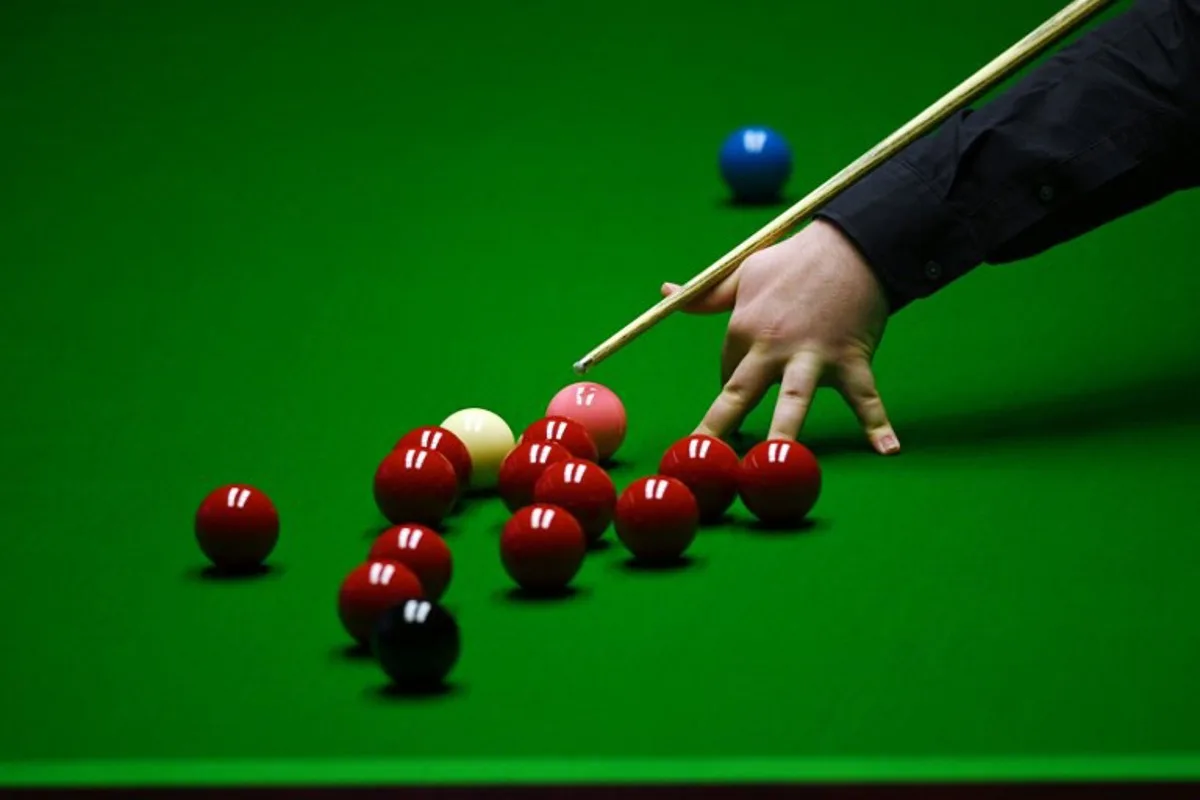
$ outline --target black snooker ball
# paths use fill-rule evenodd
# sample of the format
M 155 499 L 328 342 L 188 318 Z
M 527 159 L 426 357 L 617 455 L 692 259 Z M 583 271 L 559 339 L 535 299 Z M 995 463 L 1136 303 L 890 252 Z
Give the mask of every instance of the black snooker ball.
M 376 622 L 371 640 L 372 652 L 384 671 L 395 685 L 402 687 L 426 688 L 439 686 L 454 667 L 460 655 L 460 634 L 458 624 L 452 615 L 436 602 L 413 599 L 394 606 L 385 611 Z

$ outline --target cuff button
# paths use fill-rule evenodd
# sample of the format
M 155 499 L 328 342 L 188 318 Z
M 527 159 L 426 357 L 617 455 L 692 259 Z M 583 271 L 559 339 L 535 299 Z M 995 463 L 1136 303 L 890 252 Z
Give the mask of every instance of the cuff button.
M 934 261 L 929 261 L 924 268 L 924 274 L 926 278 L 932 281 L 935 281 L 941 278 L 943 271 L 941 265 Z
M 1038 191 L 1038 197 L 1041 202 L 1045 204 L 1051 203 L 1055 199 L 1056 193 L 1054 187 L 1049 184 L 1043 184 Z

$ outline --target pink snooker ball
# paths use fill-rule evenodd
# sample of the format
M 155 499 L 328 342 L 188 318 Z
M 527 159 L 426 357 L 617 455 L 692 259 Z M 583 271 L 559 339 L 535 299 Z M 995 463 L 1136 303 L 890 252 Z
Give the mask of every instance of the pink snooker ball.
M 560 416 L 576 420 L 584 426 L 596 444 L 600 461 L 607 461 L 616 453 L 625 438 L 627 427 L 627 419 L 625 409 L 620 399 L 611 389 L 595 382 L 579 382 L 563 388 L 556 394 L 547 407 L 546 416 Z

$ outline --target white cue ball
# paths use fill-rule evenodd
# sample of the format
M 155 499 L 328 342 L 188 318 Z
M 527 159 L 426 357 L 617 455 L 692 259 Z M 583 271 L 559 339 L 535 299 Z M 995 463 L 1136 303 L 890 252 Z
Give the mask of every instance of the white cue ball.
M 491 489 L 496 486 L 500 467 L 504 459 L 515 446 L 514 433 L 506 421 L 493 412 L 480 408 L 468 408 L 453 413 L 440 424 L 460 438 L 470 453 L 472 463 L 470 488 L 474 490 Z

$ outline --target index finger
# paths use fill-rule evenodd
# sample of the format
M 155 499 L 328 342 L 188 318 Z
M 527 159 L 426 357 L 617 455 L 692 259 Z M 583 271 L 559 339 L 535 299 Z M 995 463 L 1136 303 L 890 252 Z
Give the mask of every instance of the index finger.
M 779 378 L 779 368 L 770 361 L 752 350 L 741 361 L 710 408 L 695 432 L 721 438 L 737 428 L 745 417 L 755 408 L 770 387 Z

